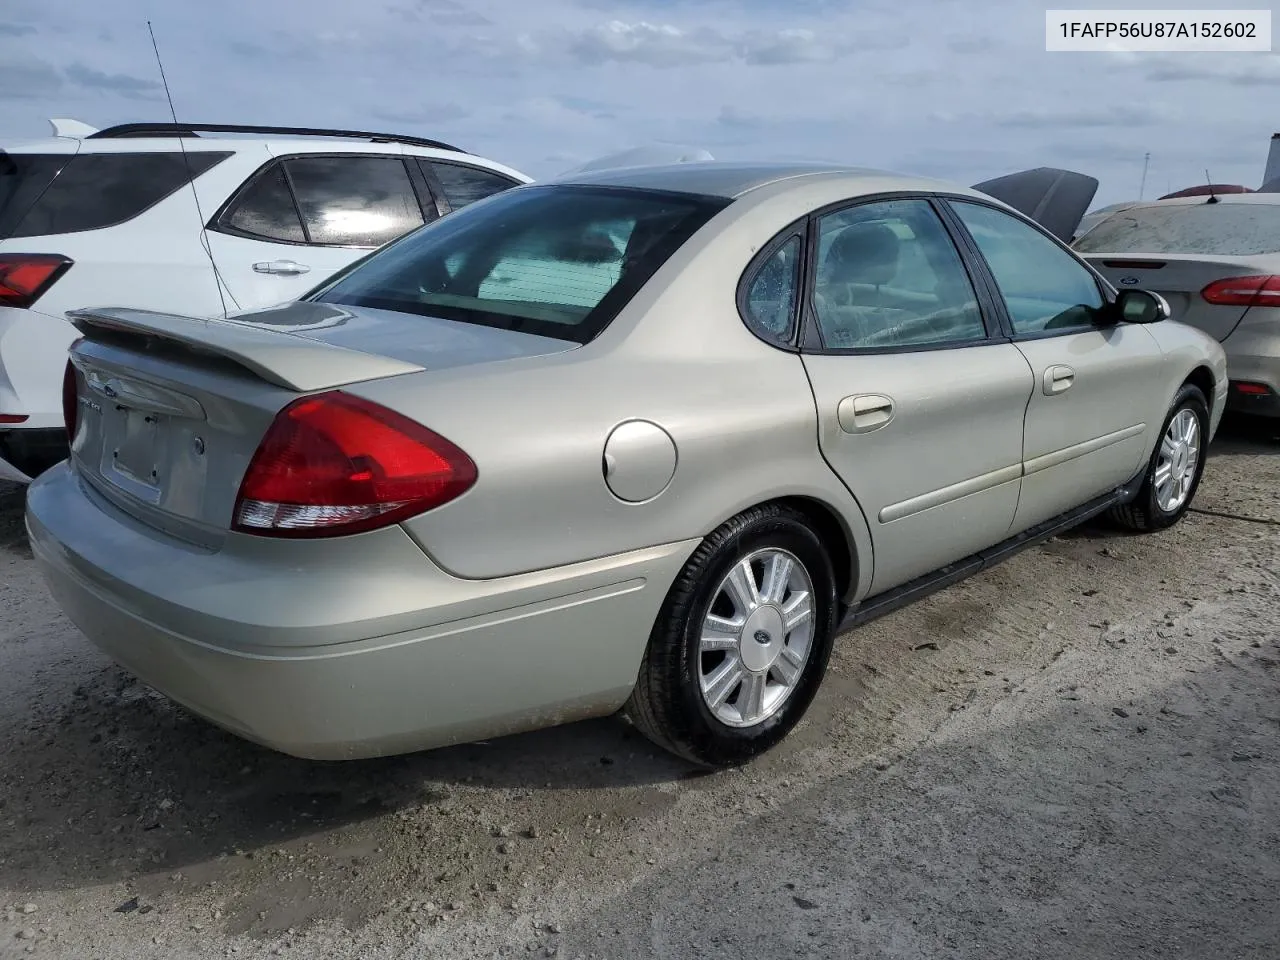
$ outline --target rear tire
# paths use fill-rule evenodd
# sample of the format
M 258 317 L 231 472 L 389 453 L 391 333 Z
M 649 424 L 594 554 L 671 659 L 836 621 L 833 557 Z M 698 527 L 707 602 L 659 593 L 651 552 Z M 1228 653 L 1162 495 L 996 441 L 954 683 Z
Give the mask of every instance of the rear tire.
M 809 707 L 825 673 L 836 626 L 837 601 L 833 565 L 821 541 L 802 513 L 783 505 L 771 504 L 749 509 L 718 528 L 696 549 L 669 591 L 653 629 L 634 690 L 623 711 L 629 720 L 654 743 L 702 767 L 713 768 L 737 766 L 772 748 L 794 728 Z
M 1183 516 L 1190 506 L 1203 474 L 1210 422 L 1208 404 L 1201 389 L 1187 383 L 1179 391 L 1161 428 L 1157 445 L 1150 458 L 1141 488 L 1133 501 L 1112 508 L 1108 516 L 1121 527 L 1138 532 L 1150 532 L 1171 527 Z

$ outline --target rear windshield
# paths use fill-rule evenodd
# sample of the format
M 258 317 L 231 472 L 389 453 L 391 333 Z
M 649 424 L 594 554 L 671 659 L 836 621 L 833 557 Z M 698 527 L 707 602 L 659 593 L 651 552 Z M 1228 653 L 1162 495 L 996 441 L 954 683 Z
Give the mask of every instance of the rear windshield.
M 1111 215 L 1075 242 L 1074 248 L 1081 253 L 1107 252 L 1112 253 L 1197 254 L 1229 256 L 1247 256 L 1280 252 L 1280 204 L 1218 202 L 1130 208 Z
M 439 220 L 383 248 L 316 292 L 310 299 L 332 303 L 374 307 L 505 328 L 584 343 L 596 336 L 650 277 L 692 235 L 729 201 L 692 195 L 623 188 L 572 186 L 533 186 L 506 191 Z
M 231 153 L 201 151 L 184 154 L 164 152 L 61 155 L 19 154 L 0 155 L 0 238 L 42 236 L 78 232 L 114 226 L 132 219 L 189 182 L 189 176 L 199 176 Z

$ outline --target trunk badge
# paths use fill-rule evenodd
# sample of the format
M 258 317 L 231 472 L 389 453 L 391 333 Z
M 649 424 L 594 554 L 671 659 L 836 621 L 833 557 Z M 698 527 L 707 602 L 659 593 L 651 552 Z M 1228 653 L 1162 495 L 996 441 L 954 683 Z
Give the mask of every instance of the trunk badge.
M 1126 285 L 1135 285 L 1139 283 L 1139 278 L 1135 277 L 1125 277 L 1120 279 L 1119 283 Z

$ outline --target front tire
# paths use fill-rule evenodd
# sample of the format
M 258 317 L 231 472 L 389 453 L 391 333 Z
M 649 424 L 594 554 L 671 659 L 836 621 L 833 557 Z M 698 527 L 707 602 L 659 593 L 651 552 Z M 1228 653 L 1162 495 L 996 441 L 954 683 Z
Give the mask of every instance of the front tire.
M 1159 441 L 1150 459 L 1141 488 L 1133 501 L 1113 508 L 1110 517 L 1124 528 L 1139 532 L 1149 532 L 1169 528 L 1181 518 L 1190 506 L 1203 474 L 1210 422 L 1208 404 L 1201 389 L 1188 383 L 1179 390 L 1162 427 Z
M 728 767 L 746 762 L 778 744 L 803 717 L 824 676 L 836 627 L 837 600 L 833 566 L 823 544 L 800 511 L 772 503 L 746 511 L 718 528 L 695 550 L 666 597 L 650 637 L 635 689 L 623 711 L 639 730 L 663 748 L 706 768 Z

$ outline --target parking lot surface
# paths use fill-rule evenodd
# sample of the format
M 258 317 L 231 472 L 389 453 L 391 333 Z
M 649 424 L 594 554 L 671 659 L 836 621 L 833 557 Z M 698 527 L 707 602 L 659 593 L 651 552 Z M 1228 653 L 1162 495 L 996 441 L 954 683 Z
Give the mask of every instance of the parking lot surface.
M 1009 563 L 842 637 L 810 717 L 780 749 L 743 770 L 701 776 L 649 745 L 616 719 L 412 756 L 340 765 L 303 762 L 256 748 L 189 716 L 111 666 L 59 613 L 38 577 L 21 527 L 22 488 L 0 485 L 0 957 L 151 958 L 260 957 L 659 957 L 1118 958 L 1276 958 L 1280 920 L 1280 438 L 1257 424 L 1228 424 L 1214 446 L 1194 512 L 1170 532 L 1134 538 L 1095 524 L 1018 555 Z

